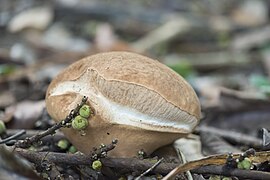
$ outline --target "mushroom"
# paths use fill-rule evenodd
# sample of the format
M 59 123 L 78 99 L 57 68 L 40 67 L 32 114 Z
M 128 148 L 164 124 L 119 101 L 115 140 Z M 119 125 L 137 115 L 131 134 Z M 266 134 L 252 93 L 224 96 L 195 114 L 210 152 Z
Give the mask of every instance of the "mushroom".
M 84 96 L 88 97 L 87 103 L 91 108 L 93 112 L 92 116 L 88 118 L 89 124 L 85 131 L 84 137 L 77 131 L 71 128 L 63 128 L 64 134 L 78 150 L 88 155 L 94 147 L 99 147 L 100 143 L 109 144 L 114 138 L 118 139 L 117 147 L 108 154 L 114 157 L 131 157 L 136 155 L 138 151 L 142 150 L 148 154 L 160 147 L 172 143 L 177 139 L 185 136 L 190 133 L 199 122 L 200 116 L 200 103 L 193 89 L 182 77 L 166 66 L 157 61 L 141 55 L 129 52 L 108 52 L 90 56 L 78 61 L 71 65 L 58 75 L 51 83 L 48 88 L 46 96 L 46 103 L 47 111 L 56 122 L 63 120 L 72 109 L 74 109 Z

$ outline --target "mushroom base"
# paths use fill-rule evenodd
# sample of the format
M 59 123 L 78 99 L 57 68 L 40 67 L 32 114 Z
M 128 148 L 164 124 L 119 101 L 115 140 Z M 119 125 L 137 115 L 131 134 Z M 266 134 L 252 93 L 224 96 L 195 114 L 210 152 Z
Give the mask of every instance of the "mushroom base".
M 85 131 L 86 134 L 83 137 L 80 132 L 71 128 L 65 128 L 61 129 L 64 133 L 67 139 L 80 151 L 86 154 L 91 154 L 93 147 L 97 148 L 102 144 L 110 144 L 114 138 L 118 140 L 117 147 L 107 154 L 111 157 L 133 157 L 137 155 L 138 151 L 143 150 L 147 155 L 151 154 L 155 150 L 162 146 L 170 144 L 179 138 L 184 137 L 188 134 L 184 133 L 176 133 L 168 132 L 152 131 L 133 126 L 120 124 L 116 124 L 107 119 L 103 117 L 102 113 L 95 111 L 94 116 L 89 117 L 89 125 Z M 76 107 L 76 103 L 83 97 L 72 93 L 67 95 L 57 96 L 52 96 L 46 99 L 47 109 L 50 114 L 55 121 L 60 122 L 70 111 Z M 69 104 L 69 106 L 63 106 L 61 109 L 57 110 L 59 104 Z
M 137 155 L 139 150 L 143 150 L 147 155 L 151 154 L 155 150 L 162 146 L 170 144 L 177 139 L 185 136 L 185 134 L 171 133 L 167 133 L 151 131 L 147 131 L 142 129 L 136 128 L 131 128 L 126 126 L 120 125 L 110 125 L 106 126 L 92 128 L 90 127 L 85 131 L 86 135 L 81 137 L 80 132 L 72 129 L 62 129 L 65 135 L 77 149 L 85 154 L 90 154 L 94 147 L 98 147 L 102 144 L 110 144 L 114 138 L 118 140 L 116 148 L 109 152 L 107 156 L 114 157 L 133 157 Z

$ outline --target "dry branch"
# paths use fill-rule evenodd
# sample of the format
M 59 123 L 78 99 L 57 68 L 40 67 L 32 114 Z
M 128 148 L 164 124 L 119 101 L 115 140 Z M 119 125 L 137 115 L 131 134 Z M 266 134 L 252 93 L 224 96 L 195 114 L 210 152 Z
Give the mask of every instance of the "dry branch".
M 169 179 L 176 176 L 176 175 L 187 171 L 192 170 L 199 168 L 203 167 L 201 166 L 214 165 L 226 165 L 227 161 L 228 155 L 222 154 L 221 155 L 217 155 L 209 156 L 207 157 L 202 159 L 189 162 L 182 165 L 180 165 L 170 172 L 164 179 L 164 180 Z M 270 160 L 270 151 L 264 151 L 260 152 L 255 152 L 257 153 L 253 156 L 251 156 L 249 157 L 253 163 L 261 163 Z M 233 154 L 232 157 L 237 158 L 238 158 L 243 154 Z M 269 179 L 270 177 L 270 172 L 269 174 Z
M 255 171 L 235 169 L 229 169 L 225 166 L 227 155 L 219 155 L 215 156 L 211 156 L 204 159 L 193 162 L 186 163 L 185 165 L 182 165 L 182 169 L 179 171 L 175 170 L 171 171 L 178 166 L 178 164 L 172 163 L 161 163 L 151 171 L 155 173 L 166 174 L 170 172 L 175 175 L 179 173 L 185 172 L 189 170 L 193 173 L 202 174 L 214 174 L 226 176 L 235 176 L 243 179 L 247 178 L 254 179 L 270 179 L 270 173 L 259 171 Z M 90 165 L 93 161 L 91 157 L 80 154 L 70 154 L 49 152 L 40 152 L 28 151 L 23 149 L 17 148 L 16 152 L 33 163 L 39 163 L 45 158 L 46 160 L 55 164 L 76 165 Z M 153 166 L 156 163 L 146 159 L 143 160 L 135 158 L 103 158 L 101 160 L 104 166 L 113 168 L 118 169 L 124 169 L 130 172 L 139 171 L 145 171 Z M 255 156 L 251 158 L 255 162 L 262 162 L 270 160 L 270 152 L 267 151 L 263 152 L 257 152 Z M 239 157 L 241 154 L 235 154 L 234 157 Z M 169 178 L 171 175 L 169 173 Z M 214 164 L 216 165 L 209 165 Z

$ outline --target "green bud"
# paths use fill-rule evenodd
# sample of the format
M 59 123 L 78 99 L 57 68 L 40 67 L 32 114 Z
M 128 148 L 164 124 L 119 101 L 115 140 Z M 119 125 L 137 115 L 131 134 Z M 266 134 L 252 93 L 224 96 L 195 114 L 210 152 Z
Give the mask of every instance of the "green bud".
M 68 148 L 69 144 L 69 143 L 66 139 L 62 139 L 58 141 L 57 145 L 60 149 L 64 150 Z
M 69 152 L 73 154 L 77 152 L 77 148 L 76 150 L 75 146 L 72 145 L 72 147 L 71 145 L 68 151 Z
M 92 168 L 95 170 L 100 170 L 102 167 L 102 162 L 98 160 L 95 160 L 92 164 Z
M 243 167 L 243 169 L 249 170 L 251 168 L 252 164 L 251 160 L 250 159 L 246 157 L 245 159 L 244 157 L 244 159 L 241 163 Z
M 85 118 L 79 115 L 77 116 L 76 116 L 74 120 L 72 122 L 72 128 L 78 130 L 83 130 L 87 128 L 88 126 L 88 120 Z
M 88 118 L 90 116 L 91 112 L 91 110 L 90 106 L 86 105 L 84 105 L 80 108 L 79 112 L 80 116 L 85 117 L 83 118 Z
M 1 119 L 0 122 L 0 134 L 2 134 L 6 132 L 6 128 L 5 124 Z
M 237 163 L 237 168 L 240 169 L 244 169 L 242 163 L 240 162 Z
M 247 157 L 245 157 L 244 160 L 241 161 L 237 163 L 237 168 L 240 169 L 246 169 L 247 170 L 251 168 L 252 164 L 251 160 Z

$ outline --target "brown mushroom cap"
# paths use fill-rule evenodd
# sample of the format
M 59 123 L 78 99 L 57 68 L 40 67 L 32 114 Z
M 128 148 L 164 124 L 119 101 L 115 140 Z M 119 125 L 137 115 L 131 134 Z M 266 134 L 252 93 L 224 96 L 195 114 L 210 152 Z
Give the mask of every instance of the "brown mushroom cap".
M 93 146 L 97 146 L 101 143 L 108 143 L 114 138 L 119 139 L 119 144 L 112 154 L 116 156 L 129 156 L 138 150 L 143 149 L 147 152 L 151 152 L 160 146 L 170 143 L 178 137 L 191 132 L 198 123 L 200 116 L 200 105 L 197 96 L 192 88 L 182 77 L 166 66 L 156 61 L 144 56 L 128 52 L 108 52 L 90 56 L 78 61 L 71 65 L 56 77 L 51 83 L 47 91 L 46 98 L 46 103 L 47 109 L 52 118 L 58 122 L 66 117 L 66 116 L 80 101 L 83 95 L 88 97 L 88 103 L 94 111 L 94 116 L 89 119 L 89 126 L 86 132 L 86 136 L 80 136 L 79 133 L 72 129 L 65 129 L 64 132 L 71 142 L 81 151 L 89 154 Z

